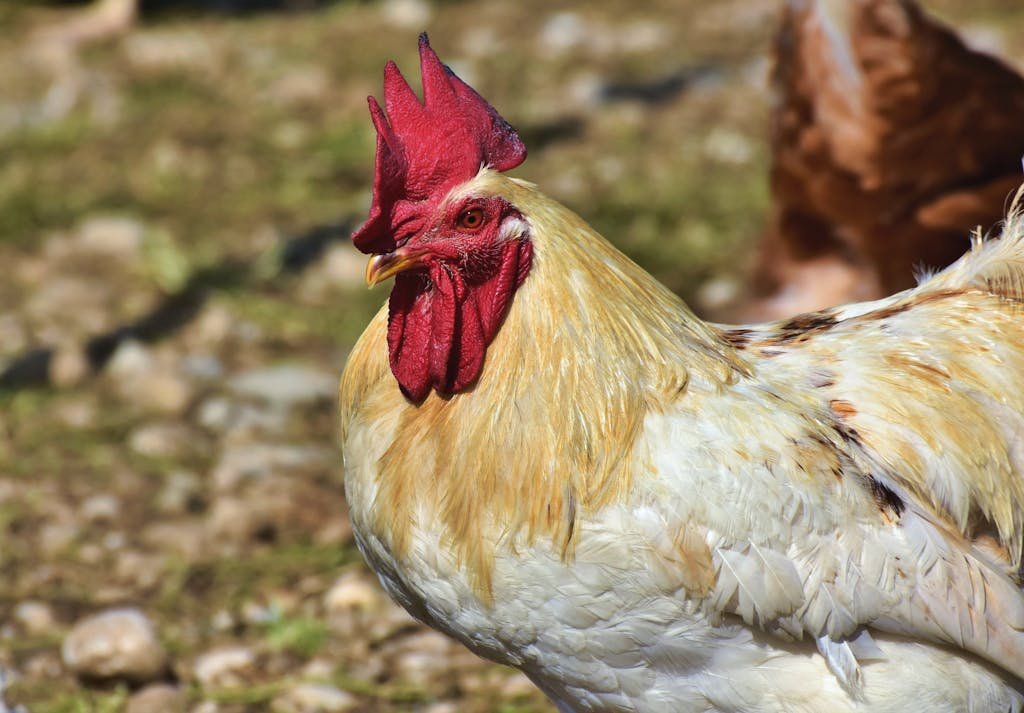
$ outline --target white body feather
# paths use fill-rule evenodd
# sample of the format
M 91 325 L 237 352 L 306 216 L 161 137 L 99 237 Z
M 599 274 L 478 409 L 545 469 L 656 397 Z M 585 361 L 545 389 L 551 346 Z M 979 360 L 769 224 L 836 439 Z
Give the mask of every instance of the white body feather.
M 495 563 L 494 602 L 483 603 L 436 533 L 417 532 L 410 557 L 397 564 L 381 541 L 360 534 L 359 545 L 392 597 L 420 619 L 463 642 L 477 654 L 522 669 L 565 711 L 636 711 L 640 713 L 679 713 L 694 711 L 741 713 L 851 711 L 885 713 L 1024 711 L 1024 695 L 1006 674 L 945 648 L 896 636 L 873 634 L 878 653 L 853 666 L 859 681 L 856 696 L 832 671 L 812 639 L 792 643 L 747 626 L 736 616 L 715 616 L 687 597 L 665 562 L 670 553 L 660 552 L 657 533 L 670 528 L 665 515 L 643 504 L 605 509 L 598 518 L 585 521 L 573 563 L 562 562 L 559 550 L 540 544 L 521 554 L 500 556 Z M 830 534 L 818 534 L 802 545 L 793 530 L 792 560 L 804 555 L 829 560 L 847 555 Z M 722 546 L 715 558 L 724 563 L 729 554 L 759 584 L 773 577 L 763 562 Z M 771 586 L 747 591 L 756 607 L 783 610 L 793 605 L 784 595 L 770 600 Z M 780 578 L 794 577 L 796 569 L 785 556 L 776 555 L 785 569 Z M 349 490 L 353 510 L 373 494 Z M 676 486 L 693 493 L 681 480 Z M 655 433 L 665 425 L 651 425 Z M 733 581 L 720 579 L 727 588 Z

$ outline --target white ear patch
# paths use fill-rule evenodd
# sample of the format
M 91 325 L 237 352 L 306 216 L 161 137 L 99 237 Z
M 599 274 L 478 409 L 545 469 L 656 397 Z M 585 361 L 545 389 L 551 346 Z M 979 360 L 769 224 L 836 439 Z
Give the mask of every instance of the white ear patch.
M 515 216 L 510 216 L 503 221 L 500 227 L 498 238 L 500 241 L 504 241 L 521 238 L 528 234 L 529 230 L 529 224 L 524 220 Z

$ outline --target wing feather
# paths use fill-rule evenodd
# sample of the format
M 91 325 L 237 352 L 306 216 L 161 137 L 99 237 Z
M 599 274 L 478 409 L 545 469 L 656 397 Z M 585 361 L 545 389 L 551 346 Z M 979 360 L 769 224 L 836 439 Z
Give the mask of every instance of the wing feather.
M 701 404 L 705 418 L 725 422 L 725 413 L 759 415 L 751 404 L 761 397 L 778 413 L 804 413 L 805 420 L 776 416 L 770 421 L 773 432 L 759 431 L 759 454 L 746 431 L 736 437 L 749 464 L 745 482 L 722 490 L 729 497 L 750 496 L 735 503 L 729 542 L 714 549 L 719 581 L 707 603 L 769 630 L 791 632 L 793 624 L 815 640 L 841 683 L 856 690 L 860 656 L 846 642 L 867 627 L 966 649 L 1024 680 L 1024 598 L 1020 572 L 1024 545 L 1024 217 L 1014 211 L 998 240 L 975 240 L 971 251 L 955 264 L 908 291 L 885 300 L 842 307 L 773 324 L 740 328 L 742 350 L 753 366 L 753 376 L 714 403 Z M 702 526 L 721 529 L 722 508 L 708 508 Z M 776 521 L 762 524 L 748 514 L 765 512 L 765 501 L 774 502 Z M 837 478 L 811 477 L 824 461 L 832 463 Z M 719 451 L 728 452 L 727 437 L 717 434 Z
M 720 609 L 733 612 L 741 616 L 746 623 L 763 625 L 793 612 L 802 603 L 804 596 L 801 578 L 791 560 L 780 553 L 749 543 L 742 552 L 722 547 L 714 549 L 718 565 L 716 589 L 711 596 Z

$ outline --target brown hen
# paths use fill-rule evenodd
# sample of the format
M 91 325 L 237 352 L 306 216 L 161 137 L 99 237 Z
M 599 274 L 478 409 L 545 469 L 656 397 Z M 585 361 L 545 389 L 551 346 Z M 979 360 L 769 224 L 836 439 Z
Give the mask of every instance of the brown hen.
M 852 300 L 873 299 L 913 285 L 917 269 L 947 266 L 968 248 L 968 232 L 979 224 L 986 230 L 1004 216 L 1008 196 L 1020 182 L 1024 135 L 1024 78 L 997 58 L 969 48 L 957 34 L 909 0 L 822 0 L 787 3 L 777 41 L 774 80 L 778 94 L 771 136 L 774 154 L 771 182 L 774 204 L 753 277 L 752 299 L 742 316 L 753 319 L 776 318 Z

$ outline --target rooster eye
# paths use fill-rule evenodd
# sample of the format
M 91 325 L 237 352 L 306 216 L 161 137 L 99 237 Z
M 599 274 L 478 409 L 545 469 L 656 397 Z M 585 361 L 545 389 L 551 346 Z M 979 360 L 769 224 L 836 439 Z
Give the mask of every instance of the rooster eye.
M 458 217 L 457 222 L 458 229 L 468 232 L 474 232 L 480 228 L 484 222 L 484 213 L 482 209 L 478 208 L 472 208 L 462 212 Z

